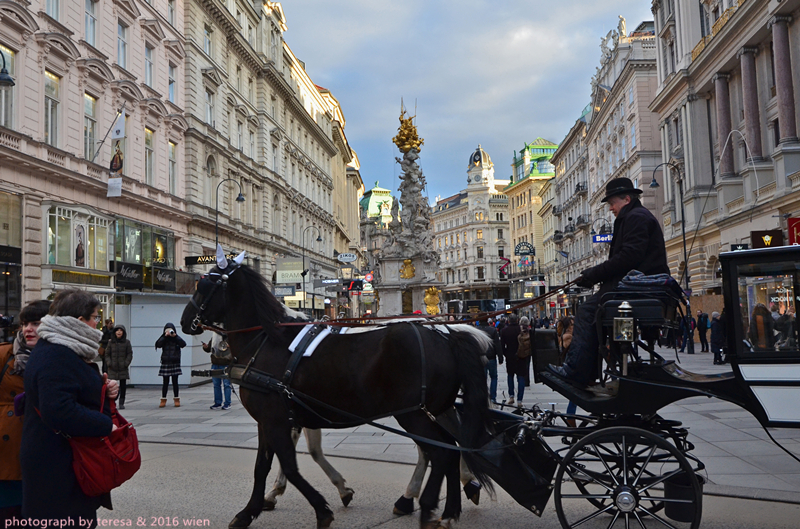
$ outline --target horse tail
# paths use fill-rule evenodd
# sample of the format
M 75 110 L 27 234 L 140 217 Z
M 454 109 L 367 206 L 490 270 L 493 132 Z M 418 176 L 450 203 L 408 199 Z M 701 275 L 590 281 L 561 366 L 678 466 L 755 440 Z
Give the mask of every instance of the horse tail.
M 469 329 L 450 332 L 451 349 L 456 353 L 457 372 L 462 387 L 463 397 L 463 411 L 461 415 L 460 436 L 460 444 L 466 448 L 480 448 L 490 440 L 490 434 L 492 426 L 488 405 L 489 397 L 484 366 L 484 358 L 486 354 L 485 341 Z M 491 481 L 476 460 L 475 455 L 469 452 L 462 452 L 462 456 L 476 479 L 489 491 L 493 490 Z M 478 333 L 484 333 L 476 329 Z

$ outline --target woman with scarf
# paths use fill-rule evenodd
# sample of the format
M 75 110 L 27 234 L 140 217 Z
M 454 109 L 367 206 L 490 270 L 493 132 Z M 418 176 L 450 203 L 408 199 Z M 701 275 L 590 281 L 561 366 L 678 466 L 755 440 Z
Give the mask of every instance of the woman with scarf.
M 22 491 L 22 475 L 19 460 L 23 423 L 22 417 L 14 415 L 14 398 L 24 392 L 24 370 L 31 351 L 38 340 L 37 331 L 41 318 L 47 315 L 50 302 L 45 300 L 29 303 L 19 314 L 21 328 L 13 344 L 0 344 L 0 520 L 21 517 Z
M 127 338 L 126 329 L 123 325 L 116 325 L 113 329 L 112 336 L 107 343 L 104 354 L 104 358 L 106 362 L 106 367 L 109 379 L 119 381 L 119 409 L 125 409 L 126 385 L 129 376 L 129 367 L 132 361 L 132 355 L 133 355 L 131 343 Z
M 102 387 L 106 382 L 106 376 L 101 374 L 95 362 L 101 331 L 97 330 L 99 302 L 91 293 L 78 290 L 65 290 L 57 294 L 50 308 L 49 315 L 43 317 L 37 331 L 39 339 L 31 353 L 24 374 L 26 401 L 20 458 L 23 482 L 22 517 L 35 520 L 70 519 L 75 527 L 81 526 L 97 527 L 97 509 L 101 506 L 111 509 L 110 493 L 91 498 L 82 492 L 72 466 L 73 454 L 66 436 L 87 437 L 104 437 L 117 427 L 111 421 L 110 403 L 106 402 L 100 413 Z M 118 384 L 112 381 L 108 383 L 106 399 L 116 399 Z

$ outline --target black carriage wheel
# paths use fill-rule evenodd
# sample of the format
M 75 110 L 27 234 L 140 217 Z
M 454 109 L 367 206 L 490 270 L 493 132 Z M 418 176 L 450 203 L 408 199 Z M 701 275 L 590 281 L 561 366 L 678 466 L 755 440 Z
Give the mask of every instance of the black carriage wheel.
M 555 506 L 561 526 L 566 529 L 577 527 L 613 529 L 635 527 L 645 529 L 653 527 L 672 529 L 698 529 L 702 514 L 702 489 L 689 461 L 672 443 L 653 433 L 633 427 L 610 427 L 592 433 L 577 441 L 562 459 L 555 477 Z

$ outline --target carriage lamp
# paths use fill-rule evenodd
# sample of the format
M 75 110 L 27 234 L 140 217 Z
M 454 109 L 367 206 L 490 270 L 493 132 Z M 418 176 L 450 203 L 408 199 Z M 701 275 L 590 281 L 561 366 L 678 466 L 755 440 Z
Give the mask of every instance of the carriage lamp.
M 634 322 L 632 306 L 627 301 L 623 301 L 618 308 L 618 316 L 614 318 L 613 333 L 614 341 L 621 342 L 634 342 Z

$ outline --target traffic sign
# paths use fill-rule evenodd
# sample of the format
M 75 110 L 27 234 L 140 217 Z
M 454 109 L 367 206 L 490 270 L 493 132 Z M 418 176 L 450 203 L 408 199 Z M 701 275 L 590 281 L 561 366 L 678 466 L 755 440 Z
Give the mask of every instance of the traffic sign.
M 374 281 L 373 280 L 373 275 L 371 272 L 367 272 L 364 277 L 365 281 L 370 282 Z

